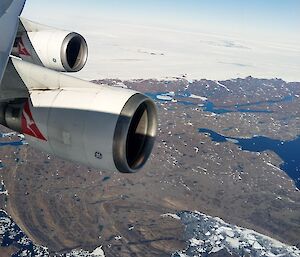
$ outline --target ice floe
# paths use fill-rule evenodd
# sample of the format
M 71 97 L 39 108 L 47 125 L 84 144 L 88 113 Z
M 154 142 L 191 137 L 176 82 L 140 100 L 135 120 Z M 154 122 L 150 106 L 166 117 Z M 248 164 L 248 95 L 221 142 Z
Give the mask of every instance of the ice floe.
M 163 216 L 178 219 L 185 225 L 185 236 L 189 238 L 188 245 L 186 249 L 172 254 L 172 257 L 178 257 L 183 256 L 187 257 L 208 256 L 210 254 L 225 250 L 231 254 L 242 256 L 269 257 L 300 257 L 300 249 L 294 246 L 290 246 L 272 238 L 249 229 L 240 227 L 227 223 L 220 218 L 211 216 L 198 212 L 190 212 L 186 211 L 175 214 L 168 213 Z

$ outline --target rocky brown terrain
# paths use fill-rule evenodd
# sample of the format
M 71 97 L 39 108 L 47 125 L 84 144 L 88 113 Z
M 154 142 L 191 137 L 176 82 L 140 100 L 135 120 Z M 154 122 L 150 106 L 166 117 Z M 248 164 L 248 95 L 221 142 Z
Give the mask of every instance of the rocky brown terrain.
M 0 194 L 0 209 L 4 209 L 34 242 L 48 247 L 52 253 L 62 253 L 78 248 L 91 251 L 102 244 L 106 256 L 170 256 L 174 251 L 186 248 L 184 228 L 178 220 L 162 217 L 166 213 L 174 213 L 185 210 L 193 211 L 197 210 L 212 216 L 219 216 L 227 222 L 258 231 L 290 245 L 300 245 L 300 194 L 293 181 L 280 167 L 283 160 L 272 151 L 264 151 L 260 153 L 241 150 L 234 142 L 215 143 L 207 134 L 198 132 L 198 128 L 208 128 L 226 136 L 244 138 L 260 135 L 275 139 L 286 141 L 295 139 L 300 133 L 300 83 L 287 83 L 279 79 L 265 80 L 250 78 L 231 80 L 221 82 L 204 80 L 190 82 L 184 79 L 175 79 L 171 81 L 142 80 L 134 81 L 104 80 L 94 82 L 132 88 L 144 92 L 156 99 L 159 112 L 159 127 L 157 141 L 151 158 L 145 169 L 136 174 L 120 174 L 91 169 L 50 156 L 25 145 L 19 147 L 11 146 L 0 146 L 0 180 L 4 181 L 8 194 Z M 11 256 L 15 248 L 0 248 L 0 257 Z M 1 138 L 1 143 L 19 141 L 16 136 Z M 214 109 L 208 111 L 204 105 L 208 101 L 214 104 Z M 1 134 L 9 131 L 0 127 Z M 159 100 L 156 95 L 162 95 L 164 100 Z

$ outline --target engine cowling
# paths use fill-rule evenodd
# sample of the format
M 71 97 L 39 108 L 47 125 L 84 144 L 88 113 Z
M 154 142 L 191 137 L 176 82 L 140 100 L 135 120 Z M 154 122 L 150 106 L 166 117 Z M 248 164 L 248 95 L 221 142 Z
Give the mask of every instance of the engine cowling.
M 157 116 L 155 104 L 147 97 L 137 92 L 129 90 L 122 90 L 106 86 L 102 86 L 98 89 L 87 91 L 83 89 L 40 91 L 33 91 L 28 99 L 20 99 L 0 107 L 0 120 L 4 121 L 4 125 L 16 131 L 26 134 L 26 138 L 29 144 L 34 147 L 66 159 L 104 170 L 130 173 L 138 171 L 146 162 L 151 152 L 155 140 L 157 123 Z
M 82 69 L 86 63 L 88 55 L 88 47 L 85 38 L 78 33 L 62 30 L 60 30 L 45 26 L 23 19 L 20 20 L 23 27 L 23 30 L 19 32 L 16 38 L 13 49 L 12 54 L 28 62 L 49 68 L 57 71 L 76 72 Z

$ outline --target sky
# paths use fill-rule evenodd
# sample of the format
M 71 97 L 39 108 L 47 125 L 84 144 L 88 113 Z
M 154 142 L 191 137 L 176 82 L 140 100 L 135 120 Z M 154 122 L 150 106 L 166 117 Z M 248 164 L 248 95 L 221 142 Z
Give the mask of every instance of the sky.
M 54 0 L 50 1 L 42 0 L 27 0 L 25 13 L 31 16 L 39 17 L 46 10 L 46 16 L 50 15 L 57 16 L 69 15 L 74 17 L 85 13 L 89 16 L 131 22 L 135 22 L 152 25 L 166 25 L 172 27 L 184 27 L 194 29 L 213 30 L 213 32 L 233 33 L 244 35 L 244 31 L 260 35 L 263 34 L 271 36 L 275 38 L 280 34 L 288 38 L 288 40 L 294 40 L 299 37 L 300 19 L 300 0 L 294 0 L 225 0 L 156 0 L 147 1 L 133 0 L 88 0 L 84 1 L 78 0 Z
M 265 76 L 280 76 L 292 80 L 299 78 L 287 70 L 278 73 L 278 64 L 289 65 L 294 72 L 298 69 L 299 62 L 293 60 L 300 57 L 298 45 L 300 45 L 300 0 L 173 0 L 153 0 L 149 1 L 127 0 L 63 0 L 28 0 L 22 16 L 39 22 L 66 29 L 75 30 L 83 34 L 91 43 L 90 47 L 99 46 L 100 41 L 104 46 L 106 53 L 105 57 L 95 54 L 91 56 L 93 66 L 98 60 L 108 62 L 109 54 L 117 53 L 122 55 L 122 59 L 135 59 L 139 60 L 135 67 L 132 60 L 128 68 L 142 67 L 151 71 L 151 66 L 147 68 L 146 60 L 149 66 L 163 62 L 157 58 L 157 63 L 149 57 L 142 59 L 138 54 L 134 55 L 132 51 L 141 52 L 154 51 L 163 52 L 169 59 L 165 58 L 166 72 L 171 76 L 170 67 L 176 73 L 180 72 L 170 65 L 175 62 L 181 63 L 186 62 L 182 72 L 188 73 L 199 64 L 199 68 L 203 68 L 199 63 L 205 59 L 192 60 L 189 69 L 187 60 L 193 56 L 189 48 L 194 48 L 198 51 L 197 45 L 206 51 L 207 55 L 211 54 L 212 58 L 204 60 L 211 62 L 214 57 L 217 69 L 220 63 L 235 63 L 236 72 L 230 72 L 229 76 L 233 76 L 246 73 L 245 67 L 249 67 L 249 72 L 255 72 L 254 65 L 258 70 L 267 64 L 270 69 Z M 248 56 L 245 52 L 234 51 L 228 47 L 224 48 L 227 43 L 239 45 L 243 45 L 245 49 L 252 49 L 257 55 L 255 61 L 252 56 L 254 52 L 248 51 Z M 242 56 L 250 61 L 242 64 L 237 55 Z M 170 39 L 171 51 L 163 43 Z M 112 69 L 116 66 L 115 56 L 111 61 Z M 273 62 L 276 72 L 271 72 Z M 198 42 L 206 41 L 207 45 L 202 45 Z M 286 55 L 278 52 L 287 50 Z M 189 43 L 182 42 L 184 37 Z M 212 75 L 204 72 L 203 76 Z M 110 49 L 105 47 L 111 43 Z M 194 76 L 200 76 L 193 71 Z M 123 39 L 124 45 L 119 44 Z M 228 58 L 231 53 L 232 61 Z M 108 77 L 114 75 L 106 73 Z M 162 30 L 168 32 L 163 34 Z M 115 44 L 119 45 L 117 50 Z M 123 69 L 122 65 L 118 69 Z M 275 59 L 271 60 L 272 55 Z

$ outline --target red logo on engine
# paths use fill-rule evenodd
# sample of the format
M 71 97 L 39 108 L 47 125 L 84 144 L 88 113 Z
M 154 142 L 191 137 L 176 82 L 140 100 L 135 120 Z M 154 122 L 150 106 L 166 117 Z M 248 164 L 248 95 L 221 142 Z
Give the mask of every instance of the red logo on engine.
M 22 38 L 21 37 L 18 43 L 18 47 L 19 55 L 28 56 L 30 56 L 30 53 L 29 53 L 24 45 Z
M 31 111 L 29 105 L 29 101 L 27 101 L 24 106 L 24 110 L 23 108 L 21 123 L 22 133 L 29 135 L 42 140 L 47 141 L 38 128 L 34 120 L 33 119 Z

